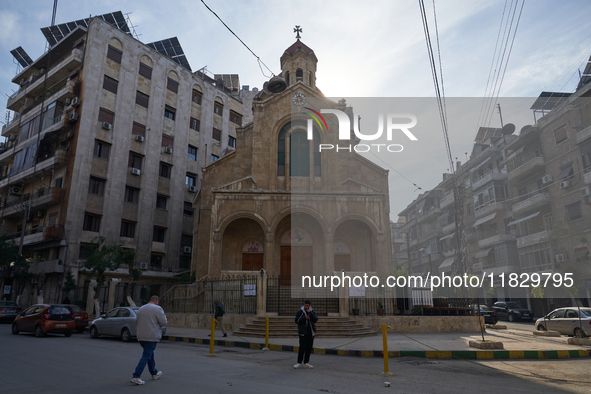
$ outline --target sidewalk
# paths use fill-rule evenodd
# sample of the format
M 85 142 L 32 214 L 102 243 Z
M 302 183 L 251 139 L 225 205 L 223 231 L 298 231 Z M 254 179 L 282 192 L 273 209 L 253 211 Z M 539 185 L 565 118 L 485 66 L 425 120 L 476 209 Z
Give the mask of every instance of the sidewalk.
M 486 340 L 499 341 L 503 342 L 504 350 L 480 350 L 469 347 L 468 340 L 482 340 L 481 334 L 467 333 L 396 333 L 388 330 L 388 349 L 390 357 L 410 356 L 431 358 L 494 359 L 534 359 L 557 358 L 591 357 L 591 346 L 579 346 L 567 344 L 567 337 L 538 337 L 527 331 L 513 329 L 501 330 L 488 329 L 484 336 Z M 381 329 L 377 334 L 360 338 L 317 338 L 314 342 L 314 353 L 368 357 L 383 357 L 383 339 Z M 162 340 L 177 341 L 209 345 L 210 329 L 199 329 L 175 327 L 167 327 L 167 332 Z M 265 338 L 243 337 L 236 336 L 229 332 L 228 337 L 223 338 L 220 331 L 216 329 L 214 346 L 238 347 L 254 349 L 263 349 Z M 271 350 L 297 352 L 299 343 L 298 338 L 269 338 L 269 346 Z

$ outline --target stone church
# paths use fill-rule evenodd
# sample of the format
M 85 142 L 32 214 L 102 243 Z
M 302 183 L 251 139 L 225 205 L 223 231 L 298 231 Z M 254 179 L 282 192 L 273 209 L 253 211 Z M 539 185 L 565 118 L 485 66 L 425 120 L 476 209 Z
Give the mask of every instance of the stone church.
M 388 172 L 353 151 L 318 150 L 320 144 L 337 144 L 338 124 L 336 116 L 325 114 L 326 125 L 314 122 L 313 138 L 308 138 L 307 123 L 311 110 L 338 109 L 353 115 L 344 100 L 337 102 L 327 99 L 316 85 L 317 58 L 314 52 L 299 39 L 280 56 L 281 74 L 287 84 L 287 90 L 274 94 L 264 88 L 253 101 L 253 121 L 237 130 L 237 149 L 204 167 L 201 190 L 195 201 L 195 229 L 192 268 L 197 278 L 257 274 L 263 269 L 271 276 L 281 276 L 281 284 L 300 284 L 301 275 L 327 275 L 344 270 L 347 274 L 366 273 L 391 274 L 391 268 Z

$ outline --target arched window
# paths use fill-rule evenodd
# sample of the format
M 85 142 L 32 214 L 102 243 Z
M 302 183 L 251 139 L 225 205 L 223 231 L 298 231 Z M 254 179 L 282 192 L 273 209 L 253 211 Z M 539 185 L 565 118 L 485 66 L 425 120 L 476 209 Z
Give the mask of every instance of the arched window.
M 287 85 L 289 86 L 290 84 L 290 75 L 288 71 L 286 71 L 285 76 L 285 80 Z
M 312 147 L 313 149 L 310 153 L 310 145 L 307 139 L 307 134 L 302 130 L 296 138 L 293 133 L 290 139 L 290 146 L 291 150 L 290 159 L 290 176 L 309 176 L 309 160 L 310 154 L 313 154 L 314 176 L 321 177 L 321 156 L 319 148 L 321 142 L 320 135 L 316 127 L 313 131 L 313 142 Z M 307 125 L 303 122 L 299 121 L 300 122 L 288 123 L 279 131 L 278 139 L 277 176 L 285 176 L 285 169 L 286 147 L 285 141 L 287 133 L 293 126 L 299 126 L 304 127 Z M 300 168 L 301 161 L 305 158 L 305 168 Z M 295 165 L 298 169 L 294 172 Z M 294 160 L 298 161 L 296 166 Z
M 297 69 L 296 72 L 296 80 L 302 80 L 303 78 L 303 70 L 301 69 Z

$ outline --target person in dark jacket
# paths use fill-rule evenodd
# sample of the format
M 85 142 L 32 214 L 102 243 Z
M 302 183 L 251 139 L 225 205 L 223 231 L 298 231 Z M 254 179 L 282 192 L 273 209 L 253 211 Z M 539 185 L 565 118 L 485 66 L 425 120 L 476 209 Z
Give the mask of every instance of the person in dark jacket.
M 224 309 L 223 305 L 218 301 L 214 301 L 215 308 L 214 317 L 217 321 L 219 326 L 220 327 L 223 334 L 223 337 L 227 337 L 227 333 L 223 325 L 223 317 L 225 312 Z
M 317 322 L 318 318 L 312 308 L 309 300 L 306 300 L 304 304 L 297 313 L 295 319 L 295 323 L 298 324 L 299 348 L 297 362 L 294 366 L 294 368 L 298 368 L 303 365 L 304 368 L 313 368 L 313 366 L 309 364 L 310 355 L 313 348 L 313 343 L 316 332 L 316 328 L 315 323 Z

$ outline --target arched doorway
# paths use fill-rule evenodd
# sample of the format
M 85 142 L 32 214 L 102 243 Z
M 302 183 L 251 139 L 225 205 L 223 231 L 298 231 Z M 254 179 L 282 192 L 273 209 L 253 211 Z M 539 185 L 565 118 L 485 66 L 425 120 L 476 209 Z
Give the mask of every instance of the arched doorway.
M 250 240 L 245 243 L 242 249 L 242 271 L 259 271 L 263 268 L 264 262 L 264 258 L 263 249 L 262 245 L 258 241 Z
M 351 270 L 351 263 L 350 258 L 351 252 L 349 246 L 344 242 L 336 242 L 334 245 L 334 271 L 340 271 L 345 270 L 343 271 L 347 272 Z
M 281 252 L 280 267 L 281 285 L 301 285 L 301 277 L 304 275 L 313 275 L 313 243 L 311 235 L 305 230 L 299 227 L 295 227 L 290 229 L 284 233 L 281 239 Z

